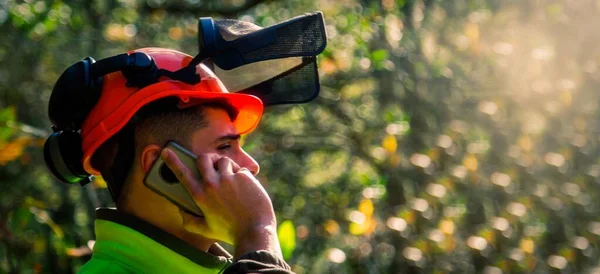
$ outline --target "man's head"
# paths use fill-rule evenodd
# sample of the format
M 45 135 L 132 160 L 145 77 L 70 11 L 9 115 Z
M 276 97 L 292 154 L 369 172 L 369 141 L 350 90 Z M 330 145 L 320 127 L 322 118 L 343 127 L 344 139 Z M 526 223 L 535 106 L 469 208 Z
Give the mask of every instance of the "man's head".
M 180 238 L 198 248 L 206 250 L 214 241 L 193 229 L 200 224 L 183 226 L 189 215 L 165 198 L 146 187 L 143 183 L 144 178 L 159 155 L 163 146 L 170 140 L 176 141 L 202 158 L 210 157 L 220 163 L 233 161 L 238 168 L 243 167 L 246 175 L 258 173 L 258 164 L 240 148 L 240 135 L 255 129 L 262 115 L 263 105 L 259 98 L 246 94 L 229 93 L 221 81 L 204 65 L 192 65 L 192 57 L 174 50 L 155 48 L 146 48 L 96 61 L 92 58 L 86 58 L 65 70 L 53 88 L 49 104 L 49 116 L 53 124 L 54 133 L 48 138 L 44 147 L 44 158 L 50 170 L 59 180 L 69 183 L 87 182 L 89 175 L 103 175 L 120 210 L 138 217 L 166 232 Z
M 86 58 L 68 68 L 58 80 L 53 90 L 49 107 L 49 116 L 53 122 L 56 133 L 46 142 L 45 158 L 52 172 L 63 181 L 78 182 L 71 174 L 82 179 L 89 175 L 100 175 L 100 169 L 111 172 L 104 172 L 104 178 L 115 183 L 111 185 L 111 193 L 117 201 L 120 189 L 118 185 L 129 172 L 135 146 L 133 138 L 136 122 L 160 114 L 166 117 L 177 117 L 177 112 L 185 113 L 185 109 L 209 102 L 221 102 L 236 113 L 232 116 L 235 127 L 242 134 L 249 132 L 256 126 L 262 114 L 262 103 L 258 98 L 243 94 L 230 94 L 218 78 L 204 65 L 191 65 L 192 57 L 174 50 L 157 48 L 144 48 L 97 61 L 91 58 Z M 154 130 L 165 136 L 178 130 L 191 131 L 193 123 L 182 124 L 175 129 Z M 113 170 L 105 167 L 113 161 L 105 161 L 114 157 L 118 160 Z M 104 151 L 100 157 L 96 152 L 101 146 L 107 151 L 115 150 L 116 156 Z M 136 67 L 143 64 L 144 69 Z M 120 158 L 128 161 L 118 162 Z M 78 146 L 82 146 L 78 153 Z
M 53 92 L 58 99 L 50 102 L 65 105 L 64 100 L 69 99 L 75 94 L 84 94 L 76 98 L 82 98 L 89 94 L 94 95 L 92 107 L 79 127 L 57 127 L 58 132 L 69 131 L 81 137 L 82 170 L 93 175 L 103 175 L 109 184 L 114 198 L 121 209 L 148 221 L 175 235 L 181 235 L 181 216 L 177 207 L 161 196 L 153 192 L 143 185 L 143 178 L 160 153 L 161 148 L 170 140 L 176 141 L 196 154 L 211 153 L 228 157 L 254 173 L 258 172 L 258 164 L 240 148 L 239 136 L 254 129 L 261 117 L 263 107 L 260 99 L 250 95 L 228 93 L 224 86 L 205 65 L 195 66 L 195 73 L 200 75 L 201 82 L 184 82 L 166 77 L 156 78 L 147 85 L 140 87 L 131 84 L 140 75 L 118 71 L 104 75 L 90 86 L 74 84 L 66 81 L 74 77 L 62 77 Z M 150 48 L 136 51 L 144 53 L 156 66 L 156 70 L 174 72 L 186 67 L 193 60 L 191 56 L 173 50 Z M 95 67 L 93 62 L 88 62 L 86 66 L 73 66 L 64 73 L 95 78 L 94 72 L 103 71 Z M 73 146 L 73 143 L 61 142 L 63 146 Z M 95 63 L 108 63 L 101 60 Z

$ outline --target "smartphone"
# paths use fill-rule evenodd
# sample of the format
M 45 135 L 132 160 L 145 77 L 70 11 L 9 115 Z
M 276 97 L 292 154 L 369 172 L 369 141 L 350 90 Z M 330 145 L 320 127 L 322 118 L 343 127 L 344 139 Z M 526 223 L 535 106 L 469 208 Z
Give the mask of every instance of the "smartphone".
M 149 172 L 144 179 L 144 184 L 153 191 L 163 196 L 182 209 L 196 216 L 203 217 L 203 213 L 197 205 L 191 195 L 182 183 L 178 180 L 173 172 L 159 156 L 153 164 Z M 190 171 L 190 172 L 197 181 L 200 181 L 200 175 L 196 163 L 197 156 L 187 150 L 182 146 L 173 141 L 170 141 L 164 146 L 174 152 L 183 163 Z

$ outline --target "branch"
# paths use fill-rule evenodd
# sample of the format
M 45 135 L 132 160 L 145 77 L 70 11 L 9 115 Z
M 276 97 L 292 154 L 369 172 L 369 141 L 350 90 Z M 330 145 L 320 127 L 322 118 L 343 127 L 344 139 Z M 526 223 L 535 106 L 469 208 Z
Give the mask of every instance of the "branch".
M 145 1 L 142 3 L 146 3 L 141 7 L 141 11 L 147 13 L 152 13 L 156 11 L 163 10 L 170 14 L 178 14 L 189 13 L 201 15 L 201 14 L 216 13 L 221 15 L 224 17 L 237 17 L 241 13 L 246 11 L 256 6 L 261 3 L 266 3 L 274 1 L 272 0 L 248 0 L 242 5 L 237 7 L 229 8 L 224 8 L 220 9 L 214 7 L 214 2 L 209 2 L 209 4 L 203 5 L 194 5 L 196 6 L 185 5 L 181 3 L 177 3 L 167 2 L 161 6 L 151 6 Z
M 21 131 L 22 132 L 36 137 L 43 138 L 47 138 L 47 136 L 51 134 L 51 132 L 47 130 L 32 126 L 24 123 L 11 121 L 9 121 L 4 123 L 0 123 L 0 126 L 4 126 Z

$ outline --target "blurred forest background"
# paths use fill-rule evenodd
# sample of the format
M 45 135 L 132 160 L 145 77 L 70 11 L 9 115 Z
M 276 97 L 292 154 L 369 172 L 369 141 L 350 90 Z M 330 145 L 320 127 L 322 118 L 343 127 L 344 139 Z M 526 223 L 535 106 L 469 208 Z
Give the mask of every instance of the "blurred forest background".
M 286 259 L 297 273 L 600 273 L 600 205 L 593 201 L 600 196 L 599 86 L 600 82 L 600 0 L 293 0 L 287 1 L 233 0 L 124 0 L 114 1 L 0 0 L 0 273 L 68 273 L 76 271 L 89 257 L 95 207 L 113 205 L 101 179 L 83 187 L 58 184 L 47 171 L 42 158 L 42 145 L 50 132 L 46 103 L 55 80 L 70 65 L 88 55 L 100 59 L 138 47 L 156 46 L 178 49 L 193 55 L 197 53 L 197 18 L 203 16 L 237 18 L 265 26 L 311 11 L 322 10 L 327 21 L 328 47 L 319 59 L 322 87 L 320 98 L 307 105 L 274 107 L 267 112 L 259 128 L 245 139 L 246 147 L 262 166 L 259 178 L 271 193 L 280 223 L 279 232 Z

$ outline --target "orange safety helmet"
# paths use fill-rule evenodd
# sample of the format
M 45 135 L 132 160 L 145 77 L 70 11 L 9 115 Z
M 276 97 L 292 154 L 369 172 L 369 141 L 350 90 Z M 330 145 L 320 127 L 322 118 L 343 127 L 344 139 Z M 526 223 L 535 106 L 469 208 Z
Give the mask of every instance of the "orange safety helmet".
M 224 99 L 239 112 L 233 123 L 240 134 L 248 133 L 256 127 L 262 115 L 263 105 L 260 99 L 254 96 L 245 94 L 229 93 L 221 81 L 205 66 L 201 64 L 195 68 L 201 79 L 198 84 L 193 85 L 164 77 L 160 78 L 157 83 L 152 84 L 140 89 L 136 87 L 127 87 L 127 80 L 121 72 L 114 72 L 103 76 L 101 94 L 97 103 L 83 121 L 81 128 L 83 159 L 83 167 L 86 172 L 93 175 L 100 175 L 99 171 L 91 165 L 91 159 L 97 149 L 111 137 L 118 133 L 130 120 L 139 109 L 156 100 L 167 97 L 178 97 L 180 102 L 179 107 L 183 108 L 195 105 L 200 101 L 215 99 Z M 188 55 L 175 50 L 159 48 L 143 48 L 129 52 L 143 52 L 150 56 L 156 64 L 157 68 L 174 72 L 188 65 L 193 58 Z

